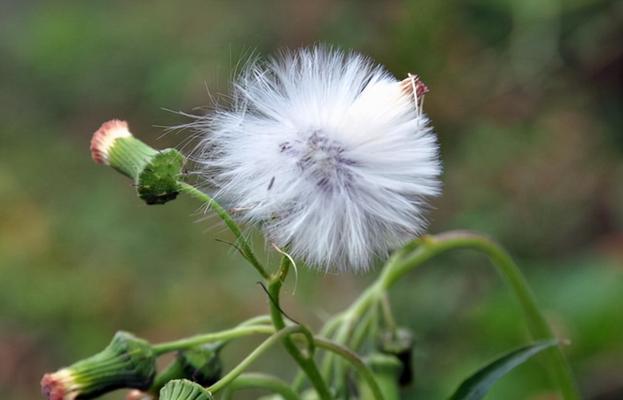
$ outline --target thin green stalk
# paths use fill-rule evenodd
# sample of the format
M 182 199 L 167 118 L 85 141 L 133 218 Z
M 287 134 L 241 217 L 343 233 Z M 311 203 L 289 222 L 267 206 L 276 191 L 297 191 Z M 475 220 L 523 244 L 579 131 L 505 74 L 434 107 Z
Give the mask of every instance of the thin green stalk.
M 360 296 L 343 314 L 343 318 L 335 336 L 335 342 L 342 344 L 348 343 L 347 342 L 358 323 L 360 323 L 363 316 L 369 308 L 377 303 L 384 292 L 380 287 L 379 281 L 377 281 L 367 288 Z M 335 363 L 333 354 L 326 354 L 323 360 L 321 368 L 324 377 L 330 377 Z
M 437 254 L 451 249 L 468 248 L 479 250 L 486 254 L 514 292 L 523 310 L 527 323 L 527 327 L 534 339 L 543 339 L 554 338 L 552 331 L 538 307 L 535 297 L 519 268 L 505 250 L 488 238 L 471 232 L 459 231 L 455 231 L 433 236 L 424 237 L 421 245 L 410 255 L 386 270 L 381 279 L 383 288 L 389 288 L 393 283 L 410 270 Z M 558 385 L 564 399 L 569 400 L 580 399 L 570 368 L 559 346 L 546 352 L 548 360 L 548 368 Z
M 238 324 L 239 327 L 242 326 L 261 325 L 272 324 L 272 320 L 270 316 L 268 315 L 258 315 L 260 316 L 253 317 L 249 319 Z
M 376 400 L 384 400 L 383 394 L 374 377 L 373 373 L 365 364 L 358 355 L 347 348 L 337 343 L 321 337 L 315 337 L 314 341 L 317 346 L 338 355 L 351 364 L 366 382 L 370 388 Z
M 338 328 L 342 322 L 344 318 L 344 313 L 339 314 L 334 316 L 328 320 L 320 331 L 319 334 L 320 337 L 330 338 Z M 299 391 L 302 387 L 305 377 L 305 373 L 302 371 L 298 371 L 293 380 L 292 386 L 294 390 Z M 328 374 L 323 374 L 324 376 L 328 376 Z
M 217 202 L 211 197 L 190 184 L 183 182 L 178 182 L 178 186 L 179 192 L 187 194 L 205 203 L 220 217 L 237 239 L 237 245 L 242 254 L 258 272 L 264 279 L 269 279 L 270 275 L 266 271 L 255 255 L 248 241 L 242 233 L 238 225 L 227 211 Z
M 235 367 L 218 381 L 206 389 L 209 393 L 213 394 L 219 391 L 228 385 L 233 381 L 247 368 L 261 355 L 271 347 L 285 338 L 294 333 L 301 333 L 304 329 L 301 327 L 296 325 L 294 326 L 289 326 L 282 329 L 275 333 L 263 342 Z
M 454 249 L 473 249 L 481 251 L 486 254 L 510 287 L 517 298 L 526 318 L 528 330 L 534 339 L 545 339 L 555 337 L 538 307 L 535 298 L 519 268 L 502 248 L 488 238 L 471 232 L 461 231 L 453 231 L 434 236 L 426 236 L 418 239 L 419 246 L 409 253 L 401 252 L 400 257 L 393 257 L 384 269 L 378 280 L 362 294 L 347 312 L 351 320 L 356 320 L 360 318 L 368 307 L 382 294 L 407 273 L 440 253 Z M 560 346 L 546 352 L 549 371 L 555 380 L 565 400 L 577 400 L 581 398 L 578 391 L 570 368 L 560 348 Z M 343 325 L 336 340 L 340 343 L 344 343 L 350 335 L 352 327 Z
M 285 336 L 283 340 L 284 345 L 289 354 L 291 355 L 305 373 L 317 392 L 321 400 L 330 400 L 332 397 L 328 388 L 317 367 L 313 357 L 313 351 L 307 356 L 303 355 L 290 336 Z M 276 330 L 280 330 L 287 329 L 283 317 L 282 312 L 279 306 L 280 298 L 280 290 L 283 282 L 287 276 L 290 264 L 289 258 L 283 255 L 280 267 L 275 276 L 270 280 L 268 290 L 270 296 L 271 316 Z M 313 338 L 309 343 L 313 350 Z M 298 326 L 309 333 L 303 326 L 297 325 Z
M 382 314 L 383 314 L 383 318 L 385 325 L 390 332 L 392 332 L 392 336 L 397 331 L 397 325 L 391 309 L 389 298 L 387 293 L 384 293 L 380 302 Z
M 153 345 L 153 350 L 157 356 L 170 352 L 194 347 L 200 345 L 213 342 L 224 341 L 247 336 L 259 334 L 274 334 L 275 330 L 273 326 L 252 325 L 250 326 L 241 326 L 224 331 L 198 335 L 174 341 Z
M 367 312 L 358 320 L 356 325 L 353 325 L 352 334 L 347 342 L 348 348 L 354 351 L 358 351 L 363 344 L 366 338 L 372 337 L 376 334 L 378 325 L 378 305 L 375 305 L 368 308 Z M 342 391 L 347 389 L 346 375 L 345 370 L 345 364 L 337 360 L 330 364 L 335 368 L 334 379 L 338 388 Z
M 259 373 L 244 373 L 239 376 L 229 385 L 227 387 L 223 394 L 223 400 L 228 400 L 233 392 L 239 390 L 253 388 L 257 388 L 264 389 L 273 393 L 279 394 L 285 400 L 300 400 L 299 395 L 284 381 L 276 377 L 270 375 Z
M 353 331 L 349 342 L 348 343 L 348 347 L 357 352 L 364 342 L 366 338 L 373 335 L 372 330 L 376 330 L 376 324 L 378 324 L 378 307 L 371 307 L 365 315 L 361 319 L 356 327 Z

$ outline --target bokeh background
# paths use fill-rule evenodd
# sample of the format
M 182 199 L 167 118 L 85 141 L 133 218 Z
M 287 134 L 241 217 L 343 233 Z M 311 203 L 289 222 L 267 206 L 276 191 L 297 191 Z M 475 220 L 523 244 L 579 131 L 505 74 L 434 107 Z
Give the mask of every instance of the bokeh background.
M 431 232 L 461 228 L 480 230 L 500 240 L 519 261 L 557 332 L 572 341 L 566 350 L 587 399 L 623 399 L 623 2 L 598 0 L 336 1 L 30 1 L 2 0 L 0 12 L 0 398 L 38 400 L 40 375 L 100 350 L 117 330 L 126 329 L 155 342 L 223 328 L 268 309 L 254 274 L 229 247 L 214 240 L 230 238 L 214 219 L 204 217 L 197 202 L 183 198 L 164 206 L 147 207 L 134 196 L 129 180 L 91 162 L 88 150 L 90 136 L 100 123 L 113 117 L 128 119 L 136 135 L 156 147 L 182 146 L 189 137 L 184 132 L 162 136 L 165 127 L 189 121 L 177 112 L 202 113 L 214 97 L 226 96 L 239 59 L 320 42 L 365 52 L 399 76 L 417 72 L 431 89 L 425 105 L 439 135 L 445 167 L 443 197 L 434 202 Z M 528 340 L 518 307 L 486 259 L 472 252 L 456 252 L 432 261 L 400 283 L 391 295 L 399 320 L 418 334 L 414 356 L 416 380 L 404 398 L 442 399 L 465 377 L 495 356 Z M 290 314 L 315 326 L 353 300 L 375 276 L 329 275 L 301 269 L 295 294 L 293 281 L 286 286 L 285 307 Z M 488 399 L 551 399 L 538 358 L 514 371 L 495 387 Z M 255 367 L 291 377 L 291 363 L 277 350 Z M 230 367 L 257 342 L 244 340 L 224 353 Z M 123 399 L 123 392 L 105 398 Z

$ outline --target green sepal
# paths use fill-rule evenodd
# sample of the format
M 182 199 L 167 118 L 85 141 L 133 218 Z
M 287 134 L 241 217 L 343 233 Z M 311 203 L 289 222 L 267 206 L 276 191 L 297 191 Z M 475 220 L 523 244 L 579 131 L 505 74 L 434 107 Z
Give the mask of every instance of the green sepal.
M 203 386 L 210 386 L 221 378 L 222 370 L 222 363 L 218 351 L 222 347 L 218 344 L 209 344 L 185 350 L 179 351 L 176 356 L 175 360 L 161 373 L 157 376 L 149 390 L 150 392 L 155 393 L 159 391 L 171 380 L 184 378 L 195 382 Z
M 132 179 L 135 183 L 138 196 L 148 204 L 163 204 L 176 198 L 178 194 L 178 181 L 181 175 L 185 161 L 184 157 L 179 151 L 172 149 L 157 150 L 132 136 L 117 138 L 108 151 L 108 164 L 116 170 Z
M 212 400 L 213 398 L 210 393 L 197 383 L 184 379 L 177 380 L 172 380 L 164 386 L 160 392 L 160 400 Z
M 142 199 L 148 204 L 163 204 L 176 198 L 178 194 L 178 182 L 184 165 L 185 159 L 181 153 L 174 149 L 165 149 L 154 155 L 144 167 L 139 174 L 136 182 L 138 195 Z
M 86 359 L 79 361 L 67 368 L 73 377 L 74 383 L 80 389 L 76 399 L 90 399 L 119 388 L 130 388 L 145 390 L 151 386 L 156 372 L 156 357 L 149 343 L 126 332 L 117 332 L 108 346 L 101 352 Z
M 220 345 L 207 345 L 178 352 L 177 358 L 184 372 L 185 377 L 204 386 L 209 386 L 213 384 L 221 378 L 223 367 L 219 353 Z

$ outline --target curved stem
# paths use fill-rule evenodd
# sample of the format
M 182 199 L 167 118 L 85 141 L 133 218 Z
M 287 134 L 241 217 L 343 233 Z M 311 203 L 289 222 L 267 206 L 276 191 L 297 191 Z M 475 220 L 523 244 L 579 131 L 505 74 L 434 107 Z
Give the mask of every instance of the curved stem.
M 300 400 L 300 398 L 296 392 L 285 382 L 280 379 L 270 375 L 258 373 L 244 373 L 239 376 L 233 381 L 229 385 L 226 390 L 228 394 L 234 391 L 251 388 L 261 388 L 280 395 L 285 400 Z
M 307 357 L 301 352 L 294 342 L 289 336 L 285 336 L 283 340 L 285 348 L 298 364 L 308 377 L 322 400 L 331 400 L 331 395 L 328 388 L 317 367 L 313 357 L 313 339 L 306 328 L 296 325 L 308 334 L 308 343 L 311 349 L 310 353 Z M 290 259 L 283 255 L 280 267 L 274 277 L 270 280 L 268 290 L 271 297 L 271 316 L 276 330 L 280 330 L 287 329 L 279 305 L 280 291 L 282 284 L 286 277 L 290 266 Z
M 335 336 L 335 342 L 342 344 L 346 344 L 357 324 L 361 322 L 363 315 L 367 312 L 368 308 L 375 305 L 379 300 L 384 291 L 380 288 L 379 281 L 376 281 L 363 292 L 360 296 L 343 314 L 342 319 Z M 323 376 L 330 377 L 335 363 L 333 354 L 326 354 L 323 360 L 322 365 Z M 337 384 L 341 379 L 337 375 Z M 339 367 L 337 373 L 340 374 Z
M 314 337 L 315 344 L 319 347 L 332 352 L 338 355 L 353 365 L 353 366 L 364 379 L 369 386 L 376 400 L 384 400 L 383 394 L 374 377 L 373 373 L 365 364 L 358 355 L 347 348 L 337 343 L 321 337 Z
M 320 331 L 319 336 L 327 338 L 331 337 L 340 325 L 344 318 L 344 313 L 339 314 L 334 316 L 328 320 Z M 304 383 L 305 375 L 303 371 L 298 371 L 293 380 L 292 386 L 294 390 L 299 391 Z M 323 367 L 323 376 L 329 376 L 330 371 L 326 372 Z
M 381 309 L 383 316 L 384 323 L 388 330 L 394 335 L 397 329 L 397 324 L 392 312 L 390 303 L 389 298 L 387 293 L 384 293 L 381 302 Z
M 178 188 L 179 192 L 187 194 L 205 203 L 216 213 L 235 236 L 241 253 L 259 273 L 264 279 L 269 279 L 269 275 L 264 268 L 255 255 L 248 241 L 243 235 L 238 225 L 227 211 L 217 202 L 211 197 L 190 184 L 183 182 L 178 182 Z
M 282 329 L 271 336 L 263 342 L 256 348 L 242 361 L 218 381 L 205 389 L 212 394 L 222 389 L 228 385 L 242 373 L 247 368 L 262 354 L 271 347 L 283 339 L 293 333 L 302 332 L 303 329 L 299 326 L 290 326 Z
M 258 334 L 271 334 L 275 333 L 274 327 L 270 326 L 254 325 L 248 326 L 241 326 L 224 331 L 193 336 L 191 337 L 169 342 L 153 345 L 153 350 L 157 356 L 170 352 L 194 347 L 203 344 L 221 341 L 225 341 L 246 336 Z
M 270 316 L 268 315 L 258 315 L 242 322 L 238 324 L 238 327 L 245 326 L 258 325 L 271 324 L 272 320 Z
M 378 307 L 374 306 L 373 305 L 361 319 L 357 327 L 353 329 L 351 337 L 348 343 L 348 347 L 356 352 L 363 345 L 365 340 L 370 337 L 374 337 L 377 330 L 379 320 L 378 317 Z
M 453 231 L 434 236 L 425 236 L 415 241 L 419 246 L 409 253 L 400 250 L 400 256 L 394 257 L 390 260 L 377 281 L 363 293 L 348 311 L 352 319 L 358 319 L 380 294 L 389 289 L 393 284 L 407 273 L 440 253 L 454 249 L 475 249 L 485 253 L 509 285 L 518 300 L 526 318 L 528 330 L 534 339 L 554 338 L 552 331 L 538 307 L 534 296 L 521 272 L 510 256 L 499 246 L 487 237 L 466 231 Z M 555 380 L 565 400 L 577 400 L 581 398 L 576 387 L 571 370 L 559 346 L 544 353 L 548 359 L 548 369 Z M 345 343 L 351 332 L 351 328 L 342 326 L 337 340 L 341 343 Z

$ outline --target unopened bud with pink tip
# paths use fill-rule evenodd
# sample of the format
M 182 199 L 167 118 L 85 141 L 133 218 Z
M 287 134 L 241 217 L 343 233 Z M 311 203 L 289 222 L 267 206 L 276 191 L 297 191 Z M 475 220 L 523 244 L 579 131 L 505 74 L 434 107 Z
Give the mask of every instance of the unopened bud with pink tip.
M 133 136 L 128 127 L 127 122 L 115 119 L 104 123 L 94 134 L 91 141 L 90 149 L 93 160 L 97 163 L 110 166 L 125 175 L 134 180 L 140 198 L 149 204 L 162 204 L 175 199 L 178 193 L 178 179 L 181 174 L 185 159 L 177 150 L 173 149 L 156 150 Z
M 41 381 L 42 393 L 50 400 L 62 400 L 91 399 L 113 390 L 123 388 L 146 389 L 150 387 L 154 379 L 156 371 L 155 362 L 155 355 L 149 343 L 126 332 L 118 332 L 108 346 L 99 353 L 53 373 L 45 374 Z

